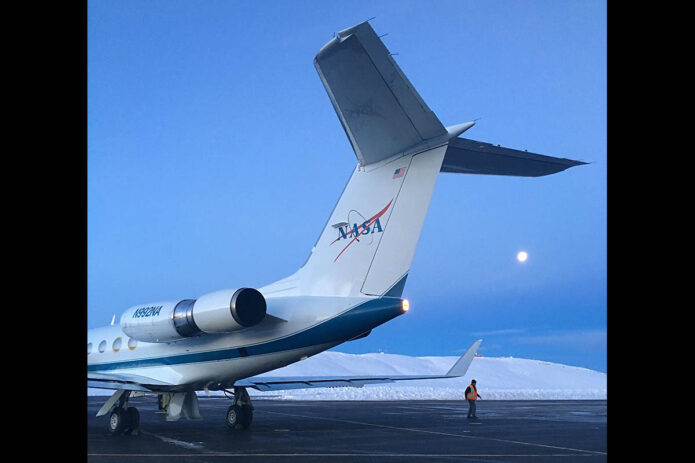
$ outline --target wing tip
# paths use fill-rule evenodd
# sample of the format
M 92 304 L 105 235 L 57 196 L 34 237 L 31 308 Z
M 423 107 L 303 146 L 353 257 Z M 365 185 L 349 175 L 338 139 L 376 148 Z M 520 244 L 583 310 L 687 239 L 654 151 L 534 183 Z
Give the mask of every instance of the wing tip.
M 461 357 L 460 357 L 446 374 L 446 376 L 451 377 L 457 377 L 464 376 L 468 370 L 474 358 L 477 351 L 483 340 L 479 339 L 472 343 L 472 344 Z

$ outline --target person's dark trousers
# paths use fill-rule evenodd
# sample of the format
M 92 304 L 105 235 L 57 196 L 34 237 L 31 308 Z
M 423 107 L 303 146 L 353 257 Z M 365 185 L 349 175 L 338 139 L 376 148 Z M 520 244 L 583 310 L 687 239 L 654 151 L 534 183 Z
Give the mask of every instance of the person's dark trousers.
M 476 402 L 475 400 L 467 399 L 469 404 L 468 418 L 471 418 L 476 416 Z

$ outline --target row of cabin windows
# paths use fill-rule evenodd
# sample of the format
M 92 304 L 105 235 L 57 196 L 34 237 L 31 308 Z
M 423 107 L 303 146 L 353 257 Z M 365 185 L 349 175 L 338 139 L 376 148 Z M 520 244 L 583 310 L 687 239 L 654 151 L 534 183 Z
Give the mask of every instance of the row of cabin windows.
M 114 352 L 120 351 L 122 345 L 122 341 L 121 337 L 117 337 L 112 344 L 112 348 Z M 129 338 L 127 345 L 130 350 L 134 350 L 137 345 L 137 341 L 131 338 Z M 99 353 L 103 353 L 106 349 L 107 341 L 103 340 L 98 344 L 98 349 Z M 87 355 L 91 354 L 93 346 L 94 345 L 90 342 L 87 347 Z

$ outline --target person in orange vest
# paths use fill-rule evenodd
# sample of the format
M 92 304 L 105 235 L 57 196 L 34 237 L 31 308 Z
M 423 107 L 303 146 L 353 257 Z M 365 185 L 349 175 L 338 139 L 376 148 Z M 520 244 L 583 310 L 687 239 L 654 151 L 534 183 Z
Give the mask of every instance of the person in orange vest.
M 476 400 L 482 397 L 478 394 L 476 386 L 476 380 L 472 379 L 471 383 L 465 391 L 465 396 L 468 401 L 469 405 L 469 409 L 467 419 L 473 419 L 471 418 L 477 419 L 476 412 Z

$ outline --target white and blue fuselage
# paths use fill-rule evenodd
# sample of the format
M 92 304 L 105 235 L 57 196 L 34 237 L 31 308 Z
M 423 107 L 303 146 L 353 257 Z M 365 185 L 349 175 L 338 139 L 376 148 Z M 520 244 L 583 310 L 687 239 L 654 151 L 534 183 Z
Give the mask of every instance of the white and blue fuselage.
M 400 298 L 387 297 L 340 298 L 291 296 L 287 297 L 266 298 L 269 317 L 258 325 L 229 333 L 215 333 L 169 342 L 143 342 L 132 339 L 117 325 L 90 330 L 87 338 L 92 351 L 88 355 L 88 372 L 92 375 L 102 373 L 153 379 L 150 383 L 140 382 L 151 391 L 218 390 L 232 387 L 237 380 L 273 370 L 311 356 L 366 333 L 375 327 L 407 311 Z M 100 343 L 105 352 L 99 352 Z

